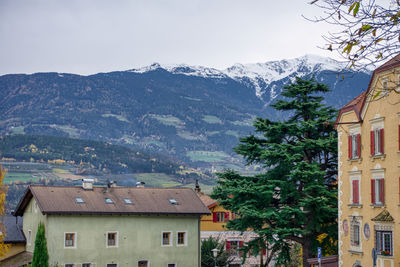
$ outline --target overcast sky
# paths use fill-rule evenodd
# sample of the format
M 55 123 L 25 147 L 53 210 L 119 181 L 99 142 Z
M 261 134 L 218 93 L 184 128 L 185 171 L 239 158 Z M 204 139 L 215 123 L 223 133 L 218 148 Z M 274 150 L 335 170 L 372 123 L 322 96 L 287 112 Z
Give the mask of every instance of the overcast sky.
M 88 74 L 135 68 L 157 62 L 164 64 L 184 63 L 191 65 L 200 65 L 222 69 L 237 63 L 251 63 L 293 58 L 308 54 L 331 56 L 330 52 L 317 48 L 324 45 L 321 35 L 326 34 L 328 29 L 326 24 L 316 24 L 303 19 L 302 15 L 310 17 L 321 15 L 321 11 L 309 5 L 307 0 L 127 0 L 0 0 L 0 75 L 10 73 L 29 73 L 50 71 Z

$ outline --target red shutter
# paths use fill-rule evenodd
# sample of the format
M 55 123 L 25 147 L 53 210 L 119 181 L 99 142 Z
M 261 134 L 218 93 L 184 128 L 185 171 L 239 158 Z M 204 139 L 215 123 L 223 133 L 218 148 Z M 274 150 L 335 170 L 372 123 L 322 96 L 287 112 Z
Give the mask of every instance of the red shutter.
M 375 155 L 375 151 L 374 150 L 375 146 L 374 137 L 374 131 L 370 131 L 370 151 L 372 156 Z
M 380 129 L 380 151 L 383 155 L 384 153 L 384 129 L 382 129 L 384 128 Z
M 359 204 L 359 182 L 358 180 L 354 180 L 352 181 L 353 197 L 353 203 L 355 204 Z
M 351 159 L 352 157 L 352 138 L 350 134 L 348 137 L 348 158 Z
M 357 136 L 357 154 L 358 158 L 361 158 L 361 136 L 359 133 Z
M 385 202 L 385 194 L 384 183 L 384 179 L 381 179 L 379 180 L 380 184 L 380 200 L 383 205 Z
M 375 202 L 375 179 L 371 179 L 371 203 L 374 204 Z
M 217 213 L 215 212 L 213 212 L 213 221 L 214 223 L 217 222 Z
M 266 248 L 264 248 L 266 247 L 262 248 L 262 254 L 265 255 L 266 255 Z M 265 247 L 266 245 L 266 243 L 264 242 Z
M 224 215 L 224 221 L 228 221 L 229 219 L 229 212 L 225 212 Z
M 226 251 L 230 251 L 231 247 L 231 245 L 230 241 L 226 241 Z

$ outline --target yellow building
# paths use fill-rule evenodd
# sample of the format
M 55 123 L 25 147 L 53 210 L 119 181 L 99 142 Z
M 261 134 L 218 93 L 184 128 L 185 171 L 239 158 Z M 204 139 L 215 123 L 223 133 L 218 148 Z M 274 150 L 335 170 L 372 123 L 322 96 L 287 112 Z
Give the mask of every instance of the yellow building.
M 374 248 L 377 253 L 376 267 L 390 267 L 399 266 L 400 258 L 400 190 L 400 54 L 374 71 L 367 90 L 347 104 L 341 109 L 337 120 L 338 142 L 338 165 L 339 243 L 339 266 L 368 267 L 373 267 L 372 252 Z

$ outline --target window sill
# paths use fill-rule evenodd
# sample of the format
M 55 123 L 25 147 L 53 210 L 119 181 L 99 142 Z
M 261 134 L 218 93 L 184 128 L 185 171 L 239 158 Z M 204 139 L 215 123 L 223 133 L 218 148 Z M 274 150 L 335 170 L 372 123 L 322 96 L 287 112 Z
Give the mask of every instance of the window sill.
M 374 161 L 376 159 L 381 159 L 383 161 L 385 158 L 386 154 L 378 154 L 380 155 L 376 155 L 370 156 L 371 161 Z
M 377 255 L 378 258 L 387 259 L 394 259 L 394 256 L 392 255 Z
M 348 207 L 351 208 L 361 208 L 364 206 L 361 204 L 348 204 Z
M 352 250 L 348 250 L 349 253 L 354 254 L 363 255 L 363 252 L 362 251 Z
M 371 204 L 370 206 L 373 208 L 384 208 L 387 206 L 384 204 Z
M 356 162 L 361 163 L 362 162 L 362 158 L 351 158 L 353 159 L 349 159 L 347 160 L 351 163 Z

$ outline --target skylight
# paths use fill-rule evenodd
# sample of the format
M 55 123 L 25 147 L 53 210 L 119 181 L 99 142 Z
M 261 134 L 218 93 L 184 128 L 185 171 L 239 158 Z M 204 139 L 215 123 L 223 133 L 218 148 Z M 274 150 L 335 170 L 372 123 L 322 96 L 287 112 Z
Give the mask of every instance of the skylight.
M 128 198 L 124 198 L 124 202 L 127 204 L 133 204 L 131 200 Z
M 170 198 L 169 201 L 172 205 L 178 205 L 179 204 L 178 201 L 173 198 Z
M 77 203 L 85 203 L 83 199 L 80 197 L 76 197 L 75 199 Z
M 112 199 L 108 198 L 105 198 L 105 202 L 108 204 L 112 204 L 113 203 Z

